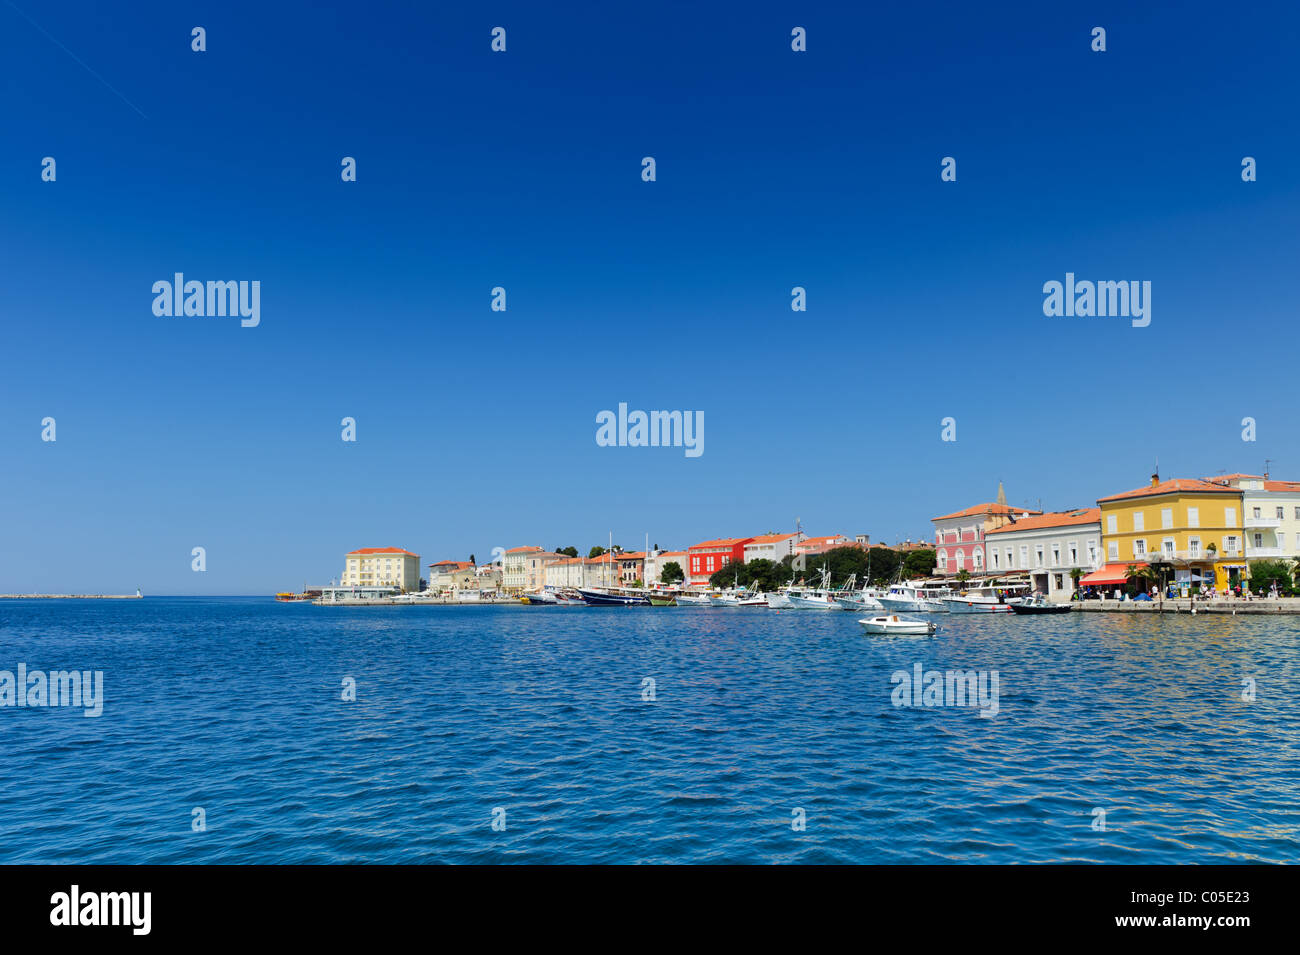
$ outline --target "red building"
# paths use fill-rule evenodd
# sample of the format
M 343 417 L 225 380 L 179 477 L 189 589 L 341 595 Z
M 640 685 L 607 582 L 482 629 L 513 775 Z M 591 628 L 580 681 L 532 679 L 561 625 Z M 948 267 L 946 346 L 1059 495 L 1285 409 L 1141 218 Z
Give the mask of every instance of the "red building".
M 744 546 L 753 541 L 753 537 L 713 539 L 693 546 L 688 549 L 688 559 L 689 565 L 686 569 L 686 584 L 693 586 L 707 586 L 710 576 L 717 571 L 732 563 L 744 563 Z

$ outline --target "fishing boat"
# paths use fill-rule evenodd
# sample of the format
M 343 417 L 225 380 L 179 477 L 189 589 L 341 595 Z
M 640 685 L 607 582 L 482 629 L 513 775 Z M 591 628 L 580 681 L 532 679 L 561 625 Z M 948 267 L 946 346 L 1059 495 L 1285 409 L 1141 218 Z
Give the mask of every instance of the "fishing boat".
M 583 589 L 579 589 L 579 594 L 588 605 L 597 606 L 650 606 L 650 600 L 643 594 L 634 594 L 612 591 L 607 592 Z
M 313 589 L 307 588 L 305 584 L 302 593 L 284 592 L 276 593 L 275 598 L 277 602 L 300 602 L 311 601 L 320 598 L 322 594 L 321 589 Z M 139 596 L 139 590 L 136 595 Z
M 765 607 L 768 605 L 766 595 L 759 593 L 751 593 L 737 601 L 736 606 L 743 607 L 756 607 L 760 606 Z
M 1073 609 L 1070 603 L 1052 603 L 1047 601 L 1045 595 L 1035 594 L 1011 606 L 1011 610 L 1017 614 L 1053 614 L 1068 613 Z
M 677 601 L 676 597 L 670 594 L 650 594 L 647 598 L 651 606 L 677 606 Z
M 531 593 L 527 593 L 523 595 L 525 602 L 531 605 L 558 605 L 559 601 L 555 593 L 543 590 L 539 592 Z
M 711 606 L 709 596 L 705 594 L 694 594 L 682 592 L 676 595 L 677 604 L 680 606 L 695 606 L 706 607 Z
M 937 628 L 932 621 L 912 619 L 893 614 L 861 619 L 859 623 L 870 633 L 902 635 L 926 635 L 933 634 Z
M 822 571 L 821 586 L 813 588 L 798 588 L 790 590 L 788 597 L 792 609 L 838 609 L 838 593 L 829 589 L 830 573 L 828 568 Z

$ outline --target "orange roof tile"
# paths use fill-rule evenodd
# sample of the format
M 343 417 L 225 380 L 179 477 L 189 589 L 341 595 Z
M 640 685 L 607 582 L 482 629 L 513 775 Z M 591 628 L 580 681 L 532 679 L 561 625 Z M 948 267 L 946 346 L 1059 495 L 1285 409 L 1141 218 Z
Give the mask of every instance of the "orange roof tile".
M 520 547 L 512 548 L 506 551 L 506 553 L 514 553 L 537 552 L 543 551 L 543 548 L 535 546 L 522 546 Z
M 796 536 L 794 532 L 760 535 L 753 538 L 749 543 L 769 543 L 783 541 Z
M 391 547 L 383 547 L 379 548 L 363 548 L 348 552 L 348 556 L 355 555 L 390 554 L 399 554 L 407 556 L 417 557 L 420 556 L 404 549 Z
M 1294 481 L 1266 481 L 1263 488 L 1267 491 L 1284 492 L 1300 492 L 1300 482 Z
M 456 569 L 475 566 L 467 561 L 462 561 L 444 560 L 428 565 L 432 568 L 437 567 L 450 567 Z
M 694 545 L 691 550 L 707 547 L 711 547 L 734 546 L 738 544 L 747 543 L 751 542 L 753 538 L 746 537 L 742 538 L 726 538 L 710 540 Z
M 1061 512 L 1052 512 L 1021 519 L 988 531 L 988 536 L 1012 531 L 1100 523 L 1100 507 L 1094 507 Z
M 1012 507 L 1007 505 L 990 502 L 972 506 L 962 510 L 931 519 L 932 521 L 936 521 L 973 516 L 981 514 L 990 515 L 1006 516 L 1023 514 L 1034 515 L 1042 514 L 1042 511 L 1021 507 Z
M 1151 486 L 1143 487 L 1098 499 L 1098 504 L 1125 499 L 1181 493 L 1221 493 L 1242 494 L 1240 489 L 1197 479 L 1170 479 Z

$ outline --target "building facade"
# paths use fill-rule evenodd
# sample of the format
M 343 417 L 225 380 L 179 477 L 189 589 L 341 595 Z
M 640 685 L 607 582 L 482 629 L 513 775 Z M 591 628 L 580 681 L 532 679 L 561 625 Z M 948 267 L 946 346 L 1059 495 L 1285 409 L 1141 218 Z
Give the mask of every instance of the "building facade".
M 1068 599 L 1075 591 L 1073 571 L 1078 571 L 1082 577 L 1101 568 L 1103 551 L 1099 507 L 1093 507 L 1026 517 L 994 528 L 986 533 L 984 540 L 985 570 L 994 576 L 1027 574 L 1034 590 L 1055 599 Z
M 564 555 L 556 554 L 535 546 L 523 546 L 507 550 L 503 558 L 502 579 L 502 588 L 506 593 L 515 594 L 540 590 L 545 584 L 545 567 L 549 564 L 565 559 Z
M 804 539 L 802 533 L 779 533 L 756 536 L 743 547 L 743 559 L 745 563 L 762 558 L 779 564 L 785 557 L 796 554 L 796 545 Z
M 932 519 L 935 529 L 935 576 L 953 576 L 964 570 L 972 574 L 985 574 L 988 564 L 985 539 L 987 534 L 1011 522 L 1041 515 L 1041 511 L 1023 508 L 1014 508 L 1007 505 L 1000 487 L 998 502 L 979 504 Z
M 1148 486 L 1099 499 L 1106 577 L 1091 575 L 1082 582 L 1110 587 L 1129 565 L 1148 566 L 1154 562 L 1173 569 L 1171 578 L 1178 583 L 1211 585 L 1220 590 L 1233 586 L 1246 570 L 1243 490 L 1229 484 L 1193 479 L 1161 480 L 1154 474 Z
M 754 539 L 752 537 L 716 539 L 702 542 L 689 548 L 689 567 L 685 568 L 689 585 L 698 587 L 707 586 L 712 574 L 732 563 L 742 563 L 744 559 L 744 547 Z
M 420 572 L 419 555 L 401 548 L 381 547 L 377 548 L 362 548 L 345 554 L 345 566 L 340 585 L 350 587 L 392 587 L 403 593 L 418 591 L 420 587 Z
M 1206 478 L 1210 483 L 1223 483 L 1243 491 L 1243 527 L 1246 558 L 1248 562 L 1259 560 L 1296 559 L 1300 554 L 1300 482 L 1270 480 L 1268 475 L 1233 474 Z
M 477 569 L 472 562 L 445 560 L 429 565 L 428 590 L 438 593 L 469 589 L 479 589 L 477 582 Z
M 645 580 L 648 587 L 662 584 L 662 573 L 668 563 L 677 563 L 685 575 L 689 566 L 689 553 L 685 551 L 653 551 L 647 554 L 645 565 Z

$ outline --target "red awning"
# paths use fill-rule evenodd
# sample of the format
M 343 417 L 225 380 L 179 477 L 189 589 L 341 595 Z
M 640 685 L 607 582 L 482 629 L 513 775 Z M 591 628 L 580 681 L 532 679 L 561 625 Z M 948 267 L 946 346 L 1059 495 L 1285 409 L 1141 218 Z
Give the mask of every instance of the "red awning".
M 1116 563 L 1108 564 L 1099 569 L 1081 578 L 1079 582 L 1079 586 L 1091 586 L 1123 584 L 1128 580 L 1127 567 L 1132 566 L 1140 569 L 1148 565 L 1144 562 L 1131 562 L 1129 563 Z

